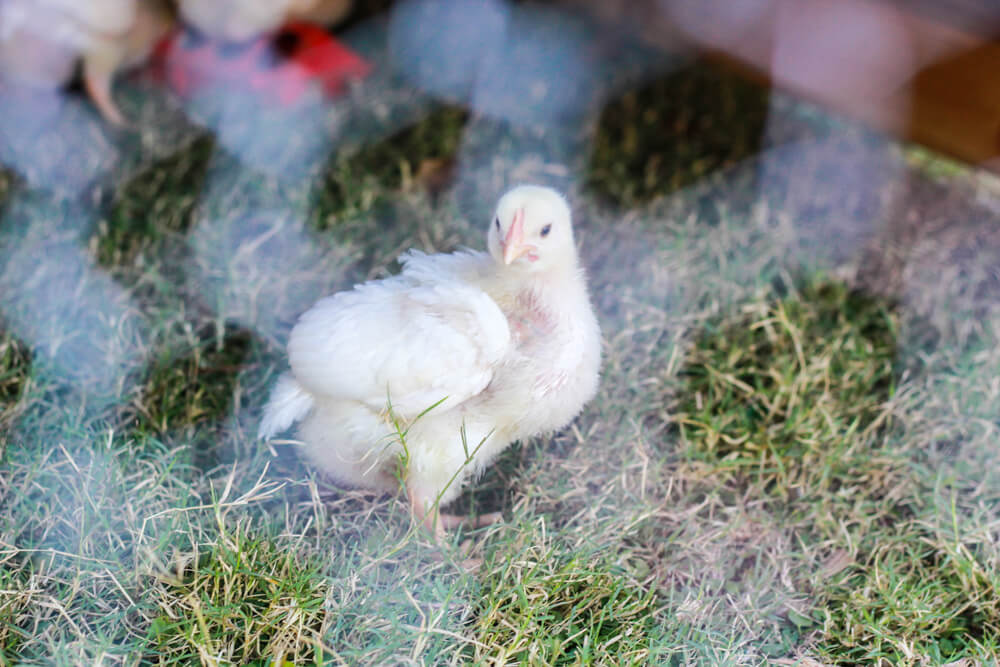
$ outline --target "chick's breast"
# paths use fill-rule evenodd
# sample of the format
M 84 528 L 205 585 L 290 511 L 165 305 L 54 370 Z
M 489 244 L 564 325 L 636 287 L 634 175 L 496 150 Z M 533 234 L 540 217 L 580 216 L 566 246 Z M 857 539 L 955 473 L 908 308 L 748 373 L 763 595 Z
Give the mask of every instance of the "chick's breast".
M 511 300 L 505 311 L 513 333 L 515 349 L 498 371 L 492 385 L 499 397 L 498 402 L 507 404 L 510 415 L 512 439 L 520 439 L 556 430 L 568 424 L 595 394 L 598 386 L 600 358 L 600 331 L 582 281 L 541 297 L 534 294 L 522 294 Z

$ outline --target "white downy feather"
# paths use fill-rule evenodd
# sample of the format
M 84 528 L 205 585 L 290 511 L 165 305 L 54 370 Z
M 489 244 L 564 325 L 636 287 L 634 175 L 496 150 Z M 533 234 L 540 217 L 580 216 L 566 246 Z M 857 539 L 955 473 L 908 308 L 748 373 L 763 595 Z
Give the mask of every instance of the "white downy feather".
M 280 376 L 271 393 L 267 407 L 259 428 L 258 437 L 262 439 L 268 439 L 289 428 L 295 423 L 305 418 L 313 406 L 314 402 L 312 396 L 302 388 L 290 373 L 285 373 Z
M 323 299 L 304 314 L 292 332 L 287 346 L 292 373 L 307 390 L 325 397 L 356 401 L 375 411 L 384 411 L 388 400 L 396 414 L 410 419 L 437 402 L 445 409 L 463 402 L 482 391 L 492 378 L 492 370 L 511 342 L 507 322 L 497 305 L 481 289 L 448 281 L 411 283 L 405 271 L 399 278 L 367 283 Z

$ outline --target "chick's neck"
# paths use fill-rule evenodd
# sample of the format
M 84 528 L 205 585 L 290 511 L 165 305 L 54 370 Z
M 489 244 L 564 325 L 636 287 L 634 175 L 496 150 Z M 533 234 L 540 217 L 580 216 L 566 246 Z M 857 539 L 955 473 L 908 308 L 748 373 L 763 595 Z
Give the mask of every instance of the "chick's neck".
M 564 315 L 570 318 L 580 303 L 588 301 L 584 275 L 575 258 L 569 265 L 551 267 L 541 271 L 525 270 L 513 267 L 499 276 L 487 290 L 504 312 L 509 313 L 522 309 L 525 304 L 531 304 L 532 309 L 546 312 L 549 317 L 558 320 Z

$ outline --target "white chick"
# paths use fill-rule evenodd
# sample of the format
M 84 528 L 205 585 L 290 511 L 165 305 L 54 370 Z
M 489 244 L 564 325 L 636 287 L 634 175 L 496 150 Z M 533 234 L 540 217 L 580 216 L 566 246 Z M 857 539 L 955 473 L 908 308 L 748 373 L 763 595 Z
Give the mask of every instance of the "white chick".
M 31 0 L 0 0 L 0 76 L 6 80 L 35 87 L 54 88 L 64 85 L 72 76 L 80 48 L 75 30 L 76 22 L 66 18 L 62 12 L 55 12 L 55 21 L 43 4 L 32 8 Z
M 0 74 L 19 83 L 44 87 L 57 87 L 66 83 L 72 75 L 76 63 L 82 59 L 85 86 L 98 109 L 107 120 L 121 125 L 125 121 L 111 98 L 111 82 L 116 72 L 145 62 L 156 43 L 172 26 L 172 12 L 166 0 L 91 0 L 85 3 L 74 0 L 0 0 Z
M 111 97 L 111 89 L 114 76 L 119 72 L 139 66 L 147 61 L 156 45 L 173 28 L 175 21 L 173 10 L 165 0 L 136 0 L 132 19 L 125 31 L 117 34 L 96 35 L 91 46 L 83 54 L 83 78 L 88 93 L 104 118 L 117 125 L 123 125 L 125 120 Z
M 488 230 L 488 253 L 464 250 L 449 254 L 428 255 L 414 251 L 401 256 L 402 274 L 383 280 L 370 281 L 321 300 L 302 316 L 290 334 L 288 349 L 291 371 L 279 379 L 264 410 L 259 436 L 267 439 L 301 420 L 298 432 L 308 458 L 335 480 L 344 484 L 392 492 L 397 488 L 396 473 L 401 473 L 415 517 L 440 536 L 445 528 L 460 524 L 461 518 L 439 514 L 439 508 L 455 498 L 463 486 L 514 441 L 556 430 L 570 422 L 597 391 L 600 357 L 600 334 L 575 246 L 569 207 L 561 196 L 549 188 L 527 185 L 514 188 L 500 199 Z M 401 443 L 396 427 L 405 434 Z
M 179 0 L 179 8 L 185 22 L 208 36 L 228 42 L 244 42 L 277 30 L 287 20 L 304 20 L 327 24 L 331 24 L 343 18 L 352 7 L 353 0 Z

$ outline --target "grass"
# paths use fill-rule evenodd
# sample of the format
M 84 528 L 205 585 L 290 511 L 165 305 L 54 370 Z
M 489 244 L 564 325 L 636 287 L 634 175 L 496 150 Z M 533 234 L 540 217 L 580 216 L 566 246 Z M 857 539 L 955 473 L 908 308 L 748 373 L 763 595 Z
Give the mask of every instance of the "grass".
M 965 185 L 961 170 L 927 170 L 884 139 L 787 98 L 773 96 L 693 64 L 612 94 L 592 126 L 555 128 L 515 123 L 428 101 L 390 76 L 376 77 L 345 102 L 349 138 L 287 173 L 249 160 L 138 87 L 134 103 L 155 126 L 142 136 L 108 131 L 77 109 L 38 141 L 52 147 L 74 121 L 103 139 L 81 164 L 107 164 L 106 148 L 124 161 L 57 188 L 40 175 L 58 154 L 0 181 L 0 664 L 883 664 L 992 664 L 1000 657 L 997 530 L 1000 472 L 994 461 L 1000 405 L 993 231 L 980 184 Z M 253 437 L 268 388 L 285 366 L 283 344 L 297 315 L 323 294 L 394 271 L 393 258 L 408 246 L 436 252 L 480 243 L 489 205 L 505 184 L 528 179 L 558 184 L 569 193 L 605 341 L 601 392 L 569 429 L 512 447 L 455 504 L 456 511 L 503 511 L 504 522 L 432 545 L 412 524 L 402 499 L 337 488 L 315 475 L 287 444 L 263 445 Z M 916 243 L 899 293 L 860 290 L 853 277 L 882 215 L 928 222 L 929 247 Z M 901 169 L 891 178 L 845 178 L 844 153 Z M 903 181 L 926 199 L 891 201 Z M 927 199 L 948 200 L 950 209 L 927 212 Z
M 602 110 L 601 131 L 594 140 L 590 186 L 621 205 L 636 206 L 666 192 L 686 186 L 721 168 L 733 165 L 760 150 L 768 109 L 768 96 L 765 90 L 732 74 L 696 62 L 651 83 L 627 92 Z M 726 122 L 738 112 L 742 120 L 736 124 Z
M 656 599 L 651 589 L 626 569 L 597 557 L 575 554 L 552 544 L 524 544 L 519 552 L 508 553 L 502 563 L 490 563 L 491 578 L 485 582 L 484 594 L 478 605 L 474 631 L 478 643 L 469 658 L 477 662 L 566 665 L 584 663 L 646 664 L 650 654 L 651 628 Z
M 265 656 L 277 664 L 323 664 L 323 641 L 331 616 L 325 608 L 326 587 L 322 584 L 321 567 L 317 562 L 299 562 L 299 556 L 279 539 L 255 537 L 240 523 L 220 534 L 220 539 L 194 561 L 169 574 L 165 574 L 154 588 L 160 613 L 150 624 L 149 637 L 156 651 L 166 662 L 213 661 L 246 664 L 266 664 Z
M 228 413 L 236 380 L 234 371 L 239 369 L 252 344 L 252 337 L 248 332 L 230 328 L 218 333 L 199 336 L 187 345 L 163 350 L 159 358 L 152 361 L 142 393 L 141 402 L 137 405 L 138 417 L 138 428 L 147 428 L 161 435 L 204 422 L 215 423 Z
M 790 609 L 787 619 L 800 628 L 823 625 L 820 654 L 835 661 L 908 663 L 920 656 L 942 664 L 971 655 L 990 656 L 1000 609 L 996 604 L 995 575 L 984 561 L 991 549 L 961 544 L 960 530 L 929 519 L 920 504 L 935 496 L 927 476 L 907 469 L 905 429 L 896 430 L 897 379 L 907 371 L 897 364 L 897 308 L 831 282 L 808 282 L 783 299 L 742 306 L 740 317 L 727 320 L 724 327 L 711 326 L 690 352 L 684 396 L 675 418 L 692 459 L 711 462 L 733 488 L 762 500 L 769 513 L 794 526 L 801 555 L 835 550 L 817 572 L 799 572 L 822 605 L 815 606 L 812 617 Z M 833 579 L 813 578 L 835 569 Z M 959 510 L 952 505 L 949 515 L 958 522 Z
M 856 486 L 870 475 L 865 465 L 877 453 L 884 434 L 891 425 L 889 400 L 893 394 L 897 320 L 888 306 L 862 294 L 852 293 L 841 283 L 810 282 L 795 289 L 792 297 L 776 301 L 745 304 L 738 317 L 728 317 L 721 325 L 710 322 L 688 356 L 683 397 L 673 417 L 692 456 L 726 468 L 769 495 L 817 500 Z

